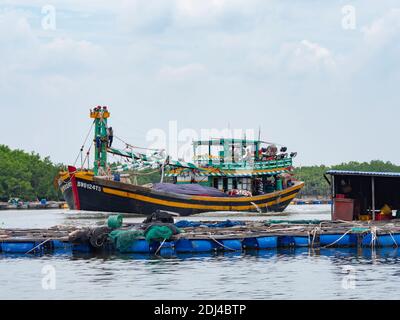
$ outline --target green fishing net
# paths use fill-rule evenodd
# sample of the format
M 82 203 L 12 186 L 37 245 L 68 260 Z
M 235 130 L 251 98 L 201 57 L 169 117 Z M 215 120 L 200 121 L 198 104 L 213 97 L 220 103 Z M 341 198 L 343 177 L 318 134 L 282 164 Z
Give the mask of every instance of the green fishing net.
M 144 235 L 142 231 L 136 230 L 114 230 L 109 234 L 109 238 L 111 238 L 114 242 L 116 249 L 120 251 L 121 252 L 129 252 L 130 249 L 132 245 L 136 240 Z
M 168 240 L 172 237 L 173 233 L 173 232 L 169 227 L 165 226 L 152 226 L 152 227 L 148 229 L 145 235 L 145 237 L 147 242 Z

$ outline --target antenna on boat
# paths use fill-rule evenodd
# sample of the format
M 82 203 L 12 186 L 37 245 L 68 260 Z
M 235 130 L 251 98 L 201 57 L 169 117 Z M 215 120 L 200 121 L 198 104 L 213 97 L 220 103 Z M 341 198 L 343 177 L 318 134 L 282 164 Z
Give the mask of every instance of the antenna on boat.
M 259 126 L 259 132 L 258 137 L 258 141 L 261 141 L 261 126 Z

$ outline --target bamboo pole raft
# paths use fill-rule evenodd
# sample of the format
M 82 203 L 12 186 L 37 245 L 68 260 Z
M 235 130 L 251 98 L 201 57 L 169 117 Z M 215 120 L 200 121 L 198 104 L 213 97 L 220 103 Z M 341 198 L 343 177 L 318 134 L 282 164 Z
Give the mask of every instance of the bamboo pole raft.
M 228 220 L 224 222 L 178 222 L 177 224 L 155 223 L 148 224 L 140 223 L 123 224 L 117 228 L 111 228 L 107 225 L 92 227 L 55 226 L 47 229 L 0 229 L 0 253 L 5 254 L 28 254 L 90 252 L 112 252 L 169 255 L 183 253 L 193 253 L 223 251 L 268 250 L 280 248 L 303 247 L 313 248 L 348 247 L 397 247 L 400 242 L 400 219 L 394 219 L 389 222 L 305 221 L 255 221 L 233 222 Z

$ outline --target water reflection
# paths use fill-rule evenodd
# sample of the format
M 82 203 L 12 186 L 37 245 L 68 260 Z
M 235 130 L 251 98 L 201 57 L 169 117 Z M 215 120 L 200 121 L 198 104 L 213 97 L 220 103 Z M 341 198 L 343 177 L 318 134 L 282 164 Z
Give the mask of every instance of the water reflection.
M 108 261 L 121 260 L 125 261 L 130 260 L 146 260 L 155 263 L 166 260 L 178 262 L 182 260 L 200 261 L 205 259 L 208 260 L 242 259 L 252 258 L 265 259 L 275 258 L 288 260 L 308 257 L 312 257 L 316 258 L 321 257 L 329 258 L 333 261 L 349 262 L 350 263 L 356 261 L 359 263 L 396 263 L 400 258 L 400 249 L 391 247 L 373 248 L 361 248 L 345 247 L 343 248 L 283 248 L 264 250 L 252 250 L 227 252 L 216 252 L 218 251 L 199 253 L 174 253 L 164 255 L 129 253 L 130 254 L 101 252 L 96 253 L 92 252 L 80 252 L 60 250 L 56 250 L 51 253 L 25 254 L 0 254 L 0 260 L 9 259 L 31 259 L 47 257 L 66 258 L 73 260 L 89 260 Z

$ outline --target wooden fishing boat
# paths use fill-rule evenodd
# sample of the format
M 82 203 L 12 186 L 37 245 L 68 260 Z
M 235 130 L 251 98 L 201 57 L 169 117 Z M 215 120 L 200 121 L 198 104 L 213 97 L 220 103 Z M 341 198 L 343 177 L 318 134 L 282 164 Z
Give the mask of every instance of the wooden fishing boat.
M 158 210 L 164 210 L 174 212 L 184 216 L 205 212 L 222 211 L 234 211 L 241 212 L 248 211 L 267 212 L 271 211 L 282 212 L 296 196 L 304 184 L 294 179 L 290 173 L 292 169 L 292 159 L 296 154 L 286 154 L 286 147 L 277 152 L 276 146 L 262 141 L 241 139 L 216 139 L 194 142 L 194 163 L 175 161 L 162 156 L 161 152 L 149 155 L 136 152 L 129 146 L 124 150 L 112 148 L 108 145 L 107 128 L 107 120 L 110 114 L 107 108 L 96 107 L 91 113 L 95 129 L 95 137 L 94 141 L 95 153 L 94 169 L 91 170 L 69 166 L 68 171 L 60 173 L 57 179 L 58 184 L 70 209 L 94 211 L 133 213 L 148 215 Z M 173 180 L 173 184 L 162 183 L 149 186 L 141 186 L 133 183 L 123 172 L 145 167 L 159 167 L 163 178 L 168 177 Z M 107 163 L 107 153 L 120 156 L 130 160 L 129 165 L 111 166 Z M 199 155 L 195 152 L 205 146 L 208 150 L 207 155 Z M 216 157 L 212 152 L 213 147 L 219 149 Z M 246 156 L 241 153 L 247 149 Z

